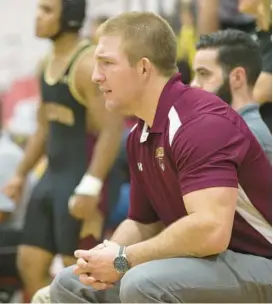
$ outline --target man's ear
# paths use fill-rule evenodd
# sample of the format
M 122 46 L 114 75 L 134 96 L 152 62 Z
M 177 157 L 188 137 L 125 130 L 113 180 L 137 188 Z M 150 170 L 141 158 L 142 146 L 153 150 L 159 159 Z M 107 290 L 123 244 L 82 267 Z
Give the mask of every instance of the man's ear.
M 234 89 L 238 89 L 247 84 L 247 78 L 245 69 L 242 67 L 236 67 L 230 72 L 229 77 L 230 87 Z
M 150 60 L 148 58 L 144 57 L 142 59 L 141 58 L 137 64 L 137 68 L 139 75 L 140 75 L 145 78 L 148 78 L 151 73 L 152 68 L 152 64 Z

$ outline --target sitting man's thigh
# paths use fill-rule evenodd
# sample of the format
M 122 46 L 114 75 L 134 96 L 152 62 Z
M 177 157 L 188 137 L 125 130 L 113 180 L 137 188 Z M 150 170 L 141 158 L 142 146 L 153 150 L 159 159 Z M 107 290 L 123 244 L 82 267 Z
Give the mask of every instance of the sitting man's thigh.
M 61 271 L 56 277 L 52 283 L 50 287 L 50 298 L 53 303 L 119 303 L 119 283 L 114 288 L 104 291 L 98 291 L 93 289 L 92 287 L 83 285 L 79 280 L 79 277 L 74 274 L 73 271 L 74 265 Z
M 238 254 L 228 251 L 225 253 L 205 259 L 191 258 L 177 258 L 148 262 L 133 268 L 125 274 L 121 282 L 120 297 L 122 303 L 145 302 L 162 302 L 175 303 L 179 302 L 194 303 L 202 303 L 207 302 L 214 303 L 271 302 L 270 284 L 268 286 L 269 277 L 264 279 L 257 277 L 265 271 L 266 266 L 265 259 L 257 262 L 256 257 Z M 254 265 L 256 263 L 257 268 L 249 265 L 250 259 Z M 257 276 L 253 271 L 259 273 Z
M 117 283 L 114 288 L 106 291 L 97 291 L 80 283 L 78 277 L 73 274 L 73 266 L 65 269 L 59 273 L 51 285 L 50 292 L 50 298 L 53 303 L 58 303 L 62 302 L 71 303 L 107 303 L 112 302 L 134 303 L 163 302 L 176 303 L 180 302 L 197 303 L 243 303 L 250 302 L 271 303 L 271 261 L 262 258 L 226 251 L 225 253 L 205 259 L 201 258 L 178 258 L 154 261 L 142 264 L 133 268 L 126 273 L 121 281 L 120 291 Z

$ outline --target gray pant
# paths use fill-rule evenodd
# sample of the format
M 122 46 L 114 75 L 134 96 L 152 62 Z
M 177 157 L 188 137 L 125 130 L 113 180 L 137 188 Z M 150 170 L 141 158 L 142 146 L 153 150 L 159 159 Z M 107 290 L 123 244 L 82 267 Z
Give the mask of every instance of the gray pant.
M 194 258 L 177 258 L 152 261 L 135 267 L 126 273 L 121 282 L 112 289 L 105 291 L 97 291 L 80 283 L 77 276 L 72 273 L 72 268 L 67 268 L 59 274 L 53 282 L 50 289 L 50 296 L 52 303 L 158 303 L 228 303 L 272 303 L 271 300 L 272 289 L 271 284 L 272 280 L 271 275 L 272 270 L 271 261 L 264 258 L 236 253 L 230 251 L 220 254 L 220 255 L 202 259 Z

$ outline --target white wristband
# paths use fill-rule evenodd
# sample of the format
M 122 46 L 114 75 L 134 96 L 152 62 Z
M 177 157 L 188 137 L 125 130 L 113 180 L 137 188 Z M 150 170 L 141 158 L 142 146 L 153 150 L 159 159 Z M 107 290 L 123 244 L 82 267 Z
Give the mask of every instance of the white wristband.
M 103 186 L 103 182 L 99 179 L 95 177 L 88 174 L 85 174 L 82 179 L 79 185 L 75 188 L 74 192 L 76 195 L 80 195 L 97 196 L 99 195 Z

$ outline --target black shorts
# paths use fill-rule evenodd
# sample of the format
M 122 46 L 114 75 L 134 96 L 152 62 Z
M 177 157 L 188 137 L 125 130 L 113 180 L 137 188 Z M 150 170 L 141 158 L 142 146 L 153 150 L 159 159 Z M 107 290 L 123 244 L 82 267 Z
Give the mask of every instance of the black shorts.
M 0 278 L 7 277 L 11 277 L 20 280 L 18 270 L 16 265 L 17 251 L 18 246 L 21 240 L 22 235 L 22 231 L 20 230 L 4 227 L 1 224 L 0 227 Z M 0 282 L 0 290 L 2 286 L 3 287 Z M 0 299 L 0 303 L 2 303 L 1 301 Z
M 40 181 L 34 189 L 28 206 L 21 244 L 39 247 L 54 254 L 60 254 L 68 256 L 74 256 L 74 250 L 78 248 L 79 242 L 81 225 L 81 221 L 75 219 L 69 214 L 68 207 L 68 201 L 78 182 L 74 180 L 68 180 L 63 175 L 63 178 L 53 176 L 49 173 L 45 173 L 44 177 Z

